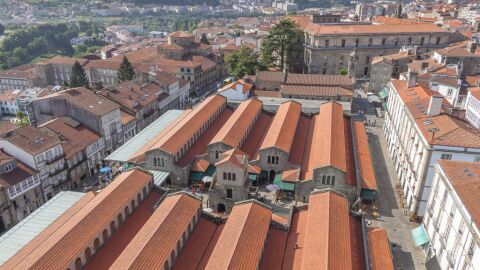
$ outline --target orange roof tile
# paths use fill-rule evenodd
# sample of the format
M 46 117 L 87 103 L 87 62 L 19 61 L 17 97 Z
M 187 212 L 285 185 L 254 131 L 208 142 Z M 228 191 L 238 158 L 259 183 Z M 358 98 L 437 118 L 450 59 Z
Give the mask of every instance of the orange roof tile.
M 233 148 L 242 146 L 240 144 L 242 139 L 248 132 L 252 130 L 252 125 L 257 119 L 262 110 L 262 102 L 256 99 L 250 99 L 240 103 L 229 119 L 216 135 L 210 143 L 211 144 L 218 143 L 222 143 L 227 145 Z
M 259 174 L 261 172 L 261 168 L 258 166 L 252 164 L 248 164 L 248 173 L 257 174 Z
M 262 112 L 252 129 L 252 130 L 246 140 L 243 144 L 241 148 L 242 151 L 249 155 L 250 160 L 257 160 L 259 150 L 265 138 L 274 117 L 265 112 Z
M 260 265 L 260 261 L 269 229 L 271 217 L 271 209 L 255 201 L 252 201 L 235 204 L 220 237 L 212 253 L 205 269 L 216 269 L 220 270 L 227 269 L 257 269 Z
M 208 160 L 204 159 L 197 159 L 193 164 L 191 170 L 191 171 L 200 172 L 205 172 L 208 168 L 210 166 L 210 162 Z
M 301 268 L 305 240 L 306 238 L 306 226 L 308 210 L 301 210 L 293 214 L 289 233 L 283 261 L 283 265 L 282 269 L 292 269 L 296 270 Z
M 246 154 L 240 150 L 236 149 L 238 148 L 234 148 L 230 150 L 225 152 L 220 156 L 219 161 L 214 166 L 218 166 L 227 162 L 231 163 L 241 168 L 244 168 L 248 163 L 248 159 Z
M 359 169 L 361 178 L 361 188 L 373 190 L 377 190 L 377 186 L 375 174 L 371 157 L 365 126 L 363 121 L 353 121 L 354 138 L 359 165 Z
M 152 148 L 161 150 L 171 154 L 175 154 L 180 151 L 181 148 L 184 147 L 197 131 L 218 111 L 222 111 L 226 105 L 226 98 L 218 95 L 216 95 L 208 98 L 204 101 L 189 114 L 185 117 L 159 140 Z
M 78 256 L 84 252 L 86 247 L 95 240 L 96 237 L 102 233 L 103 229 L 109 225 L 110 221 L 116 219 L 118 213 L 123 211 L 124 205 L 128 205 L 133 198 L 152 180 L 152 176 L 144 171 L 138 169 L 134 169 L 121 174 L 109 185 L 91 200 L 80 210 L 74 215 L 60 228 L 15 266 L 16 269 L 64 269 L 68 268 L 70 264 L 74 262 Z M 62 253 L 62 257 L 57 255 Z
M 269 128 L 265 138 L 260 148 L 262 150 L 273 147 L 277 148 L 289 154 L 292 146 L 297 124 L 299 120 L 301 113 L 301 104 L 293 101 L 288 101 L 280 105 L 277 111 L 270 127 Z
M 279 229 L 272 227 L 268 233 L 266 244 L 263 252 L 261 264 L 259 269 L 264 270 L 281 269 L 288 235 L 287 233 Z
M 207 264 L 214 249 L 216 245 L 225 226 L 225 223 L 221 223 L 217 228 L 213 236 L 208 244 L 208 245 L 198 266 L 197 269 L 205 269 Z
M 350 228 L 349 223 L 349 210 L 348 199 L 333 192 L 328 191 L 310 195 L 305 232 L 306 236 L 302 250 L 302 269 L 352 269 Z
M 393 270 L 394 268 L 390 246 L 386 230 L 379 228 L 368 228 L 368 244 L 370 257 L 371 269 L 374 270 Z
M 253 86 L 253 84 L 246 82 L 243 80 L 241 79 L 226 85 L 221 88 L 220 91 L 225 91 L 229 89 L 233 89 L 235 90 L 237 89 L 237 85 L 241 85 L 242 87 L 242 93 L 245 93 L 251 90 Z
M 154 213 L 109 269 L 162 269 L 165 263 L 169 258 L 172 251 L 176 249 L 177 242 L 181 240 L 183 233 L 188 230 L 189 224 L 193 221 L 194 216 L 198 214 L 201 207 L 201 200 L 186 193 L 178 193 L 167 196 Z
M 299 173 L 299 169 L 290 169 L 292 170 L 287 170 L 282 172 L 282 178 L 281 180 L 285 182 L 296 182 L 298 178 Z

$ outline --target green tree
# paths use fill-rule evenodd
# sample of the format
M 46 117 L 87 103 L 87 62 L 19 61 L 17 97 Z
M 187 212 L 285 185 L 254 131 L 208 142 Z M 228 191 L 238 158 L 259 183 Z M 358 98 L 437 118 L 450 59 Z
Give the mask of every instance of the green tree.
M 0 23 L 0 36 L 4 34 L 5 29 L 3 25 Z
M 341 67 L 338 71 L 339 75 L 347 75 L 348 74 L 348 70 L 347 69 L 342 67 L 342 69 Z
M 23 111 L 17 111 L 16 116 L 19 120 L 20 121 L 19 125 L 22 126 L 28 125 L 29 123 L 28 119 L 26 115 Z
M 88 80 L 85 72 L 83 68 L 78 61 L 75 61 L 74 65 L 72 66 L 72 70 L 70 78 L 69 87 L 87 87 L 88 89 Z
M 273 26 L 262 45 L 262 60 L 264 65 L 271 66 L 275 66 L 280 68 L 283 70 L 288 69 L 292 52 L 299 42 L 300 32 L 295 23 L 291 20 L 287 19 L 283 19 L 278 23 Z
M 203 33 L 201 37 L 200 42 L 204 44 L 210 45 L 210 44 L 207 37 L 205 33 Z
M 241 78 L 246 75 L 253 75 L 259 67 L 258 55 L 250 48 L 246 46 L 242 46 L 239 50 L 230 54 L 225 57 L 225 60 L 229 74 L 233 76 L 236 80 L 237 79 Z
M 135 73 L 132 65 L 129 61 L 125 55 L 124 57 L 118 71 L 118 77 L 120 81 L 124 81 L 131 80 L 134 78 Z
M 400 4 L 398 4 L 396 9 L 395 11 L 395 15 L 393 15 L 397 18 L 401 18 L 402 16 L 402 5 Z

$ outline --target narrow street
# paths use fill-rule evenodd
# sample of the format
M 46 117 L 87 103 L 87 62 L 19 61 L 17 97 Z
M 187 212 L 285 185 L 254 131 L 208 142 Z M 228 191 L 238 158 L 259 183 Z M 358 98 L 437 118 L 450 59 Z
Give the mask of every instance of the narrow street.
M 375 171 L 379 193 L 377 201 L 378 212 L 380 216 L 376 219 L 372 219 L 372 226 L 382 227 L 386 229 L 390 240 L 392 243 L 392 250 L 394 261 L 395 269 L 426 269 L 425 264 L 425 256 L 422 250 L 415 246 L 410 231 L 420 225 L 409 221 L 409 216 L 404 214 L 404 208 L 402 208 L 395 188 L 398 182 L 394 166 L 388 152 L 388 146 L 382 131 L 383 123 L 383 119 L 368 114 L 367 119 L 376 121 L 376 127 L 368 126 L 367 129 L 370 143 L 370 148 L 372 155 L 372 159 Z

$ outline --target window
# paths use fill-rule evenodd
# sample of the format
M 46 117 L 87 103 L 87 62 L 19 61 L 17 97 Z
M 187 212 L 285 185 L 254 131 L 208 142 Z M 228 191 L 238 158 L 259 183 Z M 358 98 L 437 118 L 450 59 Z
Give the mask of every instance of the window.
M 236 181 L 236 173 L 232 173 L 232 180 L 235 181 Z
M 275 158 L 275 164 L 279 164 L 279 158 L 277 155 Z
M 398 46 L 399 39 L 397 38 L 399 37 L 395 38 L 395 40 L 394 45 L 397 46 Z
M 324 174 L 322 177 L 322 183 L 323 185 L 326 184 L 326 177 Z
M 233 197 L 232 193 L 232 189 L 228 189 L 226 190 L 227 192 L 227 198 L 232 198 Z
M 267 159 L 268 159 L 267 163 L 270 164 L 271 162 L 271 156 L 268 156 Z
M 231 180 L 231 173 L 228 173 L 227 175 L 227 179 L 230 180 Z
M 6 172 L 10 172 L 12 169 L 12 168 L 11 164 L 7 164 L 5 168 Z
M 480 162 L 480 156 L 475 156 L 474 161 L 475 162 Z
M 368 74 L 369 69 L 370 68 L 366 67 L 364 69 L 364 75 L 367 76 Z
M 440 159 L 447 160 L 451 160 L 452 158 L 452 154 L 441 154 L 441 155 Z
M 408 45 L 411 45 L 412 43 L 412 38 L 410 38 L 412 37 L 408 38 Z
M 330 185 L 330 181 L 331 177 L 329 176 L 327 176 L 327 179 L 326 184 L 329 185 Z
M 439 45 L 441 40 L 440 36 L 439 38 L 438 36 L 436 40 L 436 45 Z
M 370 56 L 366 56 L 365 60 L 365 64 L 368 64 L 366 65 L 370 64 Z
M 344 38 L 341 43 L 341 47 L 345 47 L 346 41 Z
M 449 88 L 447 94 L 447 96 L 451 96 L 453 93 L 453 89 Z
M 218 159 L 219 158 L 219 154 L 217 150 L 215 153 L 215 159 Z
M 373 42 L 373 39 L 369 39 L 368 44 L 368 46 L 372 46 Z
M 328 69 L 324 68 L 323 67 L 322 74 L 326 74 L 327 70 Z
M 381 44 L 384 45 L 386 44 L 386 39 L 384 38 L 383 37 L 382 42 Z
M 227 175 L 225 171 L 223 174 L 223 180 L 227 180 Z
M 329 47 L 329 40 L 325 40 L 325 47 Z
M 422 36 L 420 43 L 420 45 L 424 45 L 425 38 L 423 37 Z
M 355 42 L 355 47 L 358 47 L 359 45 L 359 39 L 356 39 Z
M 331 183 L 331 185 L 335 185 L 335 176 L 332 176 Z

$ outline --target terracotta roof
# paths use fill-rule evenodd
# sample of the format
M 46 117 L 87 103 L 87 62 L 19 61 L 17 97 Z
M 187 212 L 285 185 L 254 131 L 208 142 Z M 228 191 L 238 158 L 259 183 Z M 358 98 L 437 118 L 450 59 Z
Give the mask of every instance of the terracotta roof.
M 441 55 L 448 57 L 480 57 L 480 48 L 476 49 L 475 53 L 471 53 L 467 48 L 468 42 L 463 42 L 455 44 L 443 49 L 437 50 L 435 52 Z
M 32 71 L 32 69 L 24 71 L 24 70 L 11 69 L 9 70 L 0 71 L 0 77 L 5 78 L 25 79 L 31 79 L 36 78 L 38 77 L 34 69 Z
M 478 100 L 480 100 L 480 87 L 476 87 L 474 88 L 470 88 L 469 90 L 472 96 L 476 98 Z
M 199 214 L 201 206 L 201 200 L 186 193 L 178 193 L 167 196 L 155 211 L 154 213 L 128 245 L 109 269 L 162 269 L 165 263 L 170 257 L 171 252 L 176 249 L 178 240 L 180 241 L 184 232 L 189 230 L 189 225 L 194 219 L 195 215 Z
M 157 148 L 171 154 L 176 154 L 188 141 L 208 120 L 211 117 L 218 111 L 222 111 L 226 104 L 226 98 L 218 95 L 216 95 L 208 98 L 204 101 L 190 113 L 187 115 L 177 124 L 164 135 L 152 148 L 153 149 Z
M 298 178 L 299 173 L 299 169 L 290 169 L 292 170 L 287 170 L 282 172 L 282 176 L 281 180 L 285 182 L 296 182 Z
M 271 218 L 271 209 L 255 201 L 248 201 L 235 204 L 217 243 L 212 253 L 205 269 L 257 269 L 260 265 L 260 261 L 269 229 Z
M 100 139 L 102 136 L 96 132 L 90 129 L 84 125 L 69 117 L 65 116 L 66 117 L 61 117 L 48 122 L 40 126 L 41 130 L 49 131 L 53 134 L 57 135 L 62 142 L 62 146 L 67 159 L 73 158 L 73 156 L 84 150 L 86 155 L 86 148 Z
M 114 70 L 118 70 L 120 66 L 121 63 L 118 61 L 113 61 L 109 59 L 105 60 L 93 60 L 88 62 L 84 67 L 85 70 L 96 69 Z
M 120 112 L 120 116 L 121 124 L 124 125 L 125 125 L 135 120 L 135 116 L 132 115 L 125 112 L 121 110 Z
M 188 239 L 185 246 L 182 249 L 172 269 L 175 270 L 191 270 L 202 269 L 204 268 L 199 268 L 202 259 L 208 259 L 209 257 L 206 253 L 207 249 L 212 242 L 214 242 L 215 233 L 219 230 L 219 226 L 213 222 L 201 216 L 198 223 L 195 227 L 192 233 Z
M 344 97 L 352 97 L 354 94 L 353 90 L 341 87 L 333 86 L 317 86 L 311 85 L 313 86 L 297 85 L 282 85 L 281 89 L 282 95 L 286 96 L 290 95 L 299 96 L 324 97 L 335 97 L 339 96 Z
M 68 65 L 73 65 L 77 60 L 82 66 L 84 65 L 89 62 L 87 61 L 89 60 L 77 58 L 64 57 L 60 56 L 56 56 L 54 57 L 49 59 L 45 62 L 44 63 L 53 64 Z M 44 64 L 42 63 L 40 63 L 40 64 Z
M 306 231 L 306 227 L 308 211 L 306 210 L 301 210 L 292 214 L 292 219 L 286 247 L 283 261 L 283 265 L 282 269 L 302 269 L 302 265 L 303 252 L 305 247 Z M 317 269 L 316 267 L 313 269 Z
M 208 168 L 210 166 L 210 162 L 208 160 L 202 159 L 201 158 L 196 160 L 195 161 L 192 166 L 191 171 L 201 172 L 205 172 Z
M 42 97 L 45 99 L 58 96 L 62 97 L 66 100 L 80 107 L 97 115 L 102 116 L 111 112 L 119 108 L 119 105 L 109 100 L 99 96 L 93 93 L 92 91 L 82 87 L 65 90 L 48 96 Z
M 0 174 L 0 186 L 9 187 L 21 182 L 22 181 L 27 179 L 36 174 L 38 172 L 23 163 L 17 160 L 15 161 L 16 165 L 11 171 Z M 4 164 L 12 161 L 16 159 L 14 158 L 3 151 L 3 149 L 0 149 L 0 164 Z
M 252 130 L 244 143 L 241 148 L 242 151 L 249 155 L 250 160 L 256 160 L 258 156 L 259 150 L 266 136 L 270 126 L 274 117 L 265 112 L 262 112 L 252 129 Z
M 11 121 L 5 120 L 1 120 L 0 123 L 0 134 L 8 133 L 9 132 L 14 130 L 17 126 L 13 123 Z
M 366 189 L 373 190 L 377 190 L 377 186 L 375 174 L 374 170 L 368 141 L 365 127 L 363 121 L 353 121 L 354 137 L 358 161 L 359 168 L 361 179 L 361 188 Z
M 242 86 L 242 93 L 246 93 L 252 89 L 253 85 L 253 84 L 246 82 L 243 80 L 236 80 L 238 81 L 233 82 L 222 87 L 219 91 L 225 91 L 229 89 L 232 89 L 236 91 L 238 85 Z
M 378 16 L 373 18 L 372 22 L 384 24 L 405 25 L 404 24 L 410 25 L 411 24 L 421 24 L 423 23 L 415 20 L 402 19 L 390 17 L 380 16 Z
M 269 230 L 268 234 L 265 247 L 263 252 L 261 261 L 260 270 L 266 270 L 281 269 L 288 235 L 287 233 L 279 229 L 273 227 Z
M 238 148 L 234 148 L 232 149 L 227 151 L 221 154 L 219 161 L 214 166 L 218 166 L 227 162 L 228 162 L 241 168 L 244 168 L 248 163 L 248 158 L 246 154 L 240 150 L 236 149 Z
M 39 129 L 29 125 L 16 129 L 13 136 L 8 137 L 4 139 L 22 149 L 26 152 L 32 155 L 36 155 L 41 153 L 54 147 L 60 144 L 60 141 L 57 136 L 43 132 Z
M 123 211 L 124 205 L 128 205 L 133 198 L 152 180 L 152 176 L 138 169 L 134 169 L 123 173 L 116 178 L 113 182 L 92 199 L 60 228 L 15 266 L 15 269 L 56 269 L 67 268 L 75 261 L 78 256 L 84 252 L 87 245 L 93 242 L 96 237 L 102 233 L 103 229 L 109 225 L 110 221 L 116 219 L 119 212 Z M 57 255 L 62 253 L 62 257 Z
M 352 260 L 351 239 L 349 221 L 349 210 L 348 199 L 329 191 L 310 195 L 305 232 L 305 238 L 302 249 L 302 269 L 352 269 Z
M 260 174 L 261 170 L 262 169 L 258 166 L 252 164 L 248 164 L 248 173 L 256 174 Z
M 293 101 L 288 101 L 280 105 L 270 126 L 266 135 L 265 139 L 261 145 L 260 150 L 262 150 L 273 147 L 277 148 L 283 151 L 289 155 L 291 147 L 292 146 L 297 124 L 301 114 L 301 104 Z
M 141 84 L 135 81 L 126 81 L 98 92 L 99 95 L 108 99 L 125 107 L 126 108 L 135 112 L 140 110 L 145 107 L 147 107 L 153 103 L 153 104 L 157 103 L 161 100 L 161 96 L 164 92 L 162 87 L 157 84 L 152 82 L 144 84 Z
M 240 103 L 239 105 L 225 124 L 215 136 L 210 144 L 218 143 L 222 143 L 234 148 L 242 146 L 240 144 L 245 135 L 250 132 L 254 123 L 257 119 L 262 110 L 262 102 L 256 99 L 250 99 Z
M 304 74 L 288 73 L 287 78 L 285 84 L 292 85 L 304 85 L 327 86 L 343 86 L 348 88 L 353 89 L 353 85 L 352 80 L 348 76 L 338 75 L 313 74 Z
M 368 244 L 370 257 L 371 269 L 374 270 L 393 270 L 394 268 L 390 246 L 386 230 L 379 228 L 368 228 Z
M 267 91 L 257 90 L 253 90 L 253 95 L 257 97 L 259 96 L 266 97 L 276 97 L 281 98 L 282 96 L 280 91 L 271 91 L 265 90 Z
M 168 35 L 171 37 L 193 37 L 193 34 L 185 31 L 176 31 L 178 32 L 174 32 Z
M 284 82 L 285 78 L 285 73 L 281 72 L 271 71 L 259 71 L 257 76 L 256 79 L 257 81 L 261 81 L 280 82 Z

